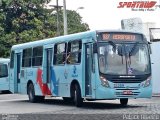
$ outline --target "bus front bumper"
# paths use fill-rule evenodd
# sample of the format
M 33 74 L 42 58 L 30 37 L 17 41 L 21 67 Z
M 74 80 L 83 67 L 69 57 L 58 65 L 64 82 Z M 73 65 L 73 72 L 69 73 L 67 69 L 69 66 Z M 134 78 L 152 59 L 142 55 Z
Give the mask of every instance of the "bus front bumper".
M 125 89 L 119 88 L 114 89 L 116 88 L 110 88 L 102 87 L 103 86 L 99 87 L 96 90 L 95 95 L 95 99 L 112 99 L 127 98 L 151 98 L 152 94 L 152 88 L 151 86 L 145 87 L 141 87 L 137 89 L 129 88 Z

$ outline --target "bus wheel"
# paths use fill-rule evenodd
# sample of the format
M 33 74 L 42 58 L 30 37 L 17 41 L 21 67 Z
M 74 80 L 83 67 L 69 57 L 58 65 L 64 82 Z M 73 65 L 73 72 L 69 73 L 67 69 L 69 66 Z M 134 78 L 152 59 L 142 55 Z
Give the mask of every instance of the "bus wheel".
M 81 107 L 83 103 L 83 98 L 82 100 L 80 88 L 77 84 L 74 86 L 74 102 L 77 107 Z
M 40 102 L 44 102 L 45 98 L 45 96 L 36 96 L 37 101 Z
M 128 98 L 122 98 L 121 100 L 120 98 L 120 103 L 122 106 L 126 106 L 128 102 Z
M 28 93 L 29 101 L 33 103 L 36 102 L 37 99 L 35 95 L 35 92 L 33 84 L 31 84 L 33 83 L 29 84 L 28 89 Z
M 63 97 L 64 102 L 68 103 L 73 102 L 73 99 L 69 97 Z

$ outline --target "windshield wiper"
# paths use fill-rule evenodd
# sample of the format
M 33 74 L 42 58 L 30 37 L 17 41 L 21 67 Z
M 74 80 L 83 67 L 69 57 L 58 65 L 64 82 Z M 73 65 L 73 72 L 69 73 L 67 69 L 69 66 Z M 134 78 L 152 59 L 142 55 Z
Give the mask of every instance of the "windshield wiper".
M 116 49 L 116 44 L 112 41 L 108 41 L 109 44 L 113 46 L 113 50 L 115 53 Z
M 136 50 L 137 44 L 140 42 L 136 42 L 129 53 L 129 57 L 132 56 L 133 52 Z

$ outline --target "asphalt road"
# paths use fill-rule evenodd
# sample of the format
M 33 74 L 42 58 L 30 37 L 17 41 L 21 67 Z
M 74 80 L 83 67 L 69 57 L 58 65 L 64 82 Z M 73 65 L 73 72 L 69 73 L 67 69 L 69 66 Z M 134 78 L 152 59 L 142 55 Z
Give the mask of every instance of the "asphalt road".
M 89 119 L 95 120 L 108 119 L 119 120 L 124 119 L 129 120 L 134 119 L 138 120 L 139 119 L 143 120 L 145 119 L 160 120 L 160 97 L 154 97 L 151 99 L 130 99 L 127 107 L 123 107 L 119 104 L 119 100 L 112 100 L 94 101 L 84 102 L 83 106 L 80 108 L 75 107 L 73 103 L 68 103 L 64 102 L 61 98 L 47 98 L 44 102 L 38 103 L 29 103 L 28 98 L 26 95 L 11 94 L 0 94 L 0 115 L 1 113 L 0 119 L 5 120 L 36 120 L 46 120 L 55 119 L 59 120 L 63 119 L 66 120 L 70 120 L 74 119 L 81 120 Z

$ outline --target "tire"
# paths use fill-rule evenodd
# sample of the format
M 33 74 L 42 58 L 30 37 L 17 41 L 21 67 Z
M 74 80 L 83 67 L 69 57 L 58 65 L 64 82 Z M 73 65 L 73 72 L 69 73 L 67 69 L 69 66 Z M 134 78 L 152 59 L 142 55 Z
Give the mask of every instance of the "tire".
M 83 103 L 83 98 L 82 100 L 80 88 L 77 84 L 74 86 L 74 100 L 75 106 L 80 107 L 81 107 Z
M 10 94 L 12 93 L 8 90 L 5 90 L 0 92 L 3 94 Z
M 121 99 L 120 100 L 120 104 L 123 106 L 127 106 L 128 102 L 128 98 L 123 98 Z
M 73 102 L 73 99 L 69 97 L 63 97 L 63 101 L 67 103 L 69 103 Z
M 37 102 L 37 97 L 35 96 L 35 92 L 34 87 L 32 83 L 30 83 L 28 87 L 28 94 L 29 100 L 32 104 L 33 103 Z
M 44 102 L 45 98 L 45 96 L 36 96 L 36 100 L 39 102 Z

